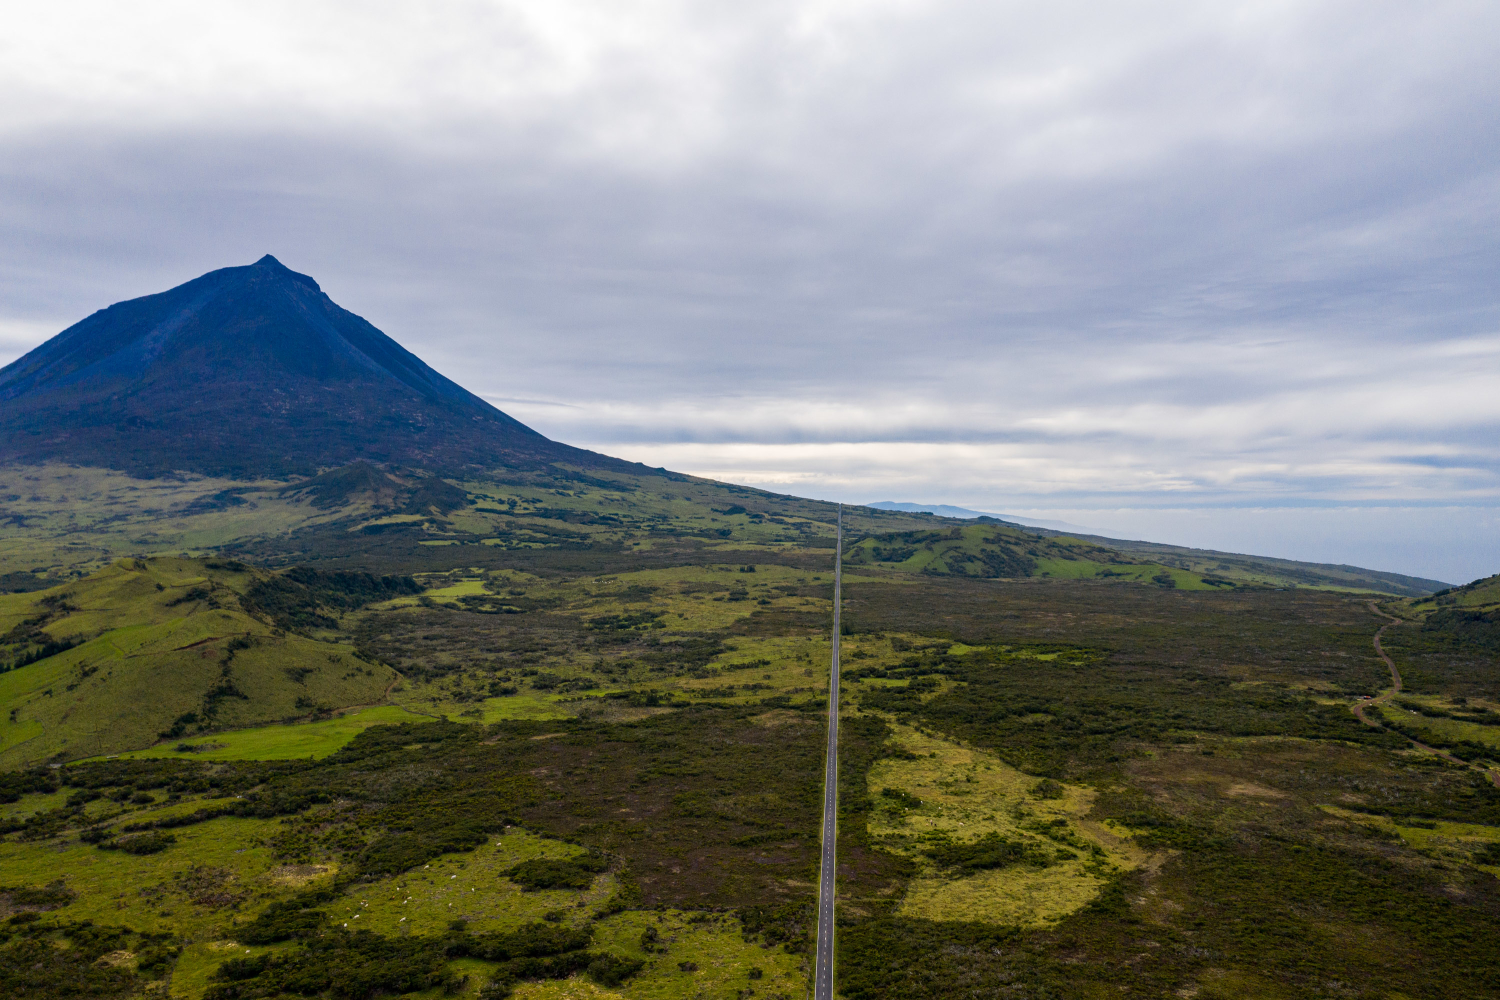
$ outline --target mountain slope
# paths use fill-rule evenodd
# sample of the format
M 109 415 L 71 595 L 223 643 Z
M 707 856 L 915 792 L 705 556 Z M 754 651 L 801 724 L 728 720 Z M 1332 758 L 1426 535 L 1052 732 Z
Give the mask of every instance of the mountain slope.
M 1318 587 L 1369 591 L 1415 597 L 1425 595 L 1451 586 L 1440 581 L 1340 564 L 1323 564 L 1142 541 L 1126 540 L 1043 529 L 1029 529 L 1046 537 L 1069 536 L 1117 550 L 1135 558 L 1149 559 L 1167 566 L 1196 573 L 1276 587 Z
M 1323 564 L 1194 548 L 1163 543 L 1121 539 L 1100 535 L 1086 528 L 1065 522 L 1015 518 L 1010 515 L 993 515 L 951 506 L 883 501 L 865 505 L 880 510 L 930 513 L 947 518 L 976 519 L 1009 527 L 1020 526 L 1028 532 L 1048 538 L 1074 538 L 1177 569 L 1217 579 L 1276 587 L 1303 586 L 1364 590 L 1415 597 L 1451 586 L 1440 581 L 1340 564 Z
M 1500 612 L 1500 575 L 1493 575 L 1462 585 L 1440 590 L 1423 600 L 1414 603 L 1413 607 L 1423 611 L 1428 606 L 1438 608 L 1455 608 L 1492 613 Z
M 1013 525 L 987 518 L 981 524 L 939 529 L 881 533 L 850 537 L 844 561 L 851 565 L 874 565 L 932 576 L 949 576 L 1007 579 L 1093 580 L 1153 584 L 1160 587 L 1198 590 L 1231 589 L 1237 584 L 1230 579 L 1172 570 L 1160 563 L 1134 560 L 1109 547 L 1064 536 L 1043 537 Z
M 366 321 L 336 305 L 309 276 L 293 272 L 269 255 L 250 266 L 219 269 L 165 292 L 118 303 L 74 325 L 0 371 L 0 462 L 67 461 L 152 475 L 179 470 L 244 478 L 308 474 L 361 459 L 439 469 L 537 465 L 561 460 L 588 466 L 624 463 L 550 441 L 436 372 Z

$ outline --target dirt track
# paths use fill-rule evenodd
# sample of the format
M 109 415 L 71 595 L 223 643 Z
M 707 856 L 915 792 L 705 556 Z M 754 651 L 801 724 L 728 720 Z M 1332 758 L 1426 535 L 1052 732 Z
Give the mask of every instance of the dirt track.
M 1380 610 L 1374 600 L 1368 603 L 1372 612 L 1389 620 L 1377 632 L 1373 640 L 1375 650 L 1388 667 L 1393 687 L 1374 696 L 1361 699 L 1351 707 L 1353 714 L 1362 722 L 1375 728 L 1386 728 L 1383 724 L 1366 716 L 1365 712 L 1367 708 L 1384 705 L 1402 691 L 1402 679 L 1396 665 L 1383 648 L 1381 639 L 1386 630 L 1393 625 L 1401 624 L 1402 620 Z M 1468 763 L 1446 752 L 1405 736 L 1416 747 L 1461 767 L 1474 767 L 1483 772 L 1496 787 L 1500 787 L 1500 772 Z

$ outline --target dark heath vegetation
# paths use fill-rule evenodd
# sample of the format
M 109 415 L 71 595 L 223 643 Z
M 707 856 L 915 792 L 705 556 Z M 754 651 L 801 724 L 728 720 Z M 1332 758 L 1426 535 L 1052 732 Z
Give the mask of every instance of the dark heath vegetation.
M 548 441 L 439 376 L 271 257 L 95 314 L 0 373 L 0 848 L 0 993 L 23 997 L 330 998 L 431 997 L 802 998 L 810 975 L 828 696 L 835 509 L 831 505 L 629 464 Z M 845 508 L 840 727 L 837 982 L 847 1000 L 1094 997 L 1500 998 L 1500 581 L 1454 587 L 1397 574 L 1077 536 L 988 520 Z M 1356 716 L 1353 706 L 1393 685 L 1373 640 L 1380 628 L 1403 689 Z

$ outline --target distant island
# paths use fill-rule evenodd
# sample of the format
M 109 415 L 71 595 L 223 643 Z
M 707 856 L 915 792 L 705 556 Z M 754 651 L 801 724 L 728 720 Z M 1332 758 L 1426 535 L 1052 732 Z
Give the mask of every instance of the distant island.
M 907 502 L 880 501 L 862 505 L 876 509 L 909 512 L 926 512 L 945 517 L 964 519 L 990 517 L 1011 523 L 1057 530 L 1093 533 L 1090 528 L 1058 520 L 1026 518 L 1014 515 L 975 510 L 943 504 L 923 504 Z

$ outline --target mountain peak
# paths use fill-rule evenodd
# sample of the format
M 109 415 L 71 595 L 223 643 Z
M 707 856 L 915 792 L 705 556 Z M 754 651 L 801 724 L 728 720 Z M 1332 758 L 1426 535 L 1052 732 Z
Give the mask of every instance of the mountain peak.
M 266 254 L 250 267 L 267 270 L 279 276 L 286 277 L 307 285 L 317 291 L 322 291 L 316 280 L 309 276 L 293 270 L 287 267 L 271 254 Z
M 218 269 L 164 292 L 115 304 L 77 323 L 0 371 L 0 462 L 68 461 L 152 474 L 179 470 L 246 477 L 303 475 L 361 460 L 438 469 L 544 463 L 561 460 L 589 466 L 612 460 L 550 441 L 438 373 L 365 320 L 333 303 L 312 277 L 295 272 L 268 253 L 252 265 Z

